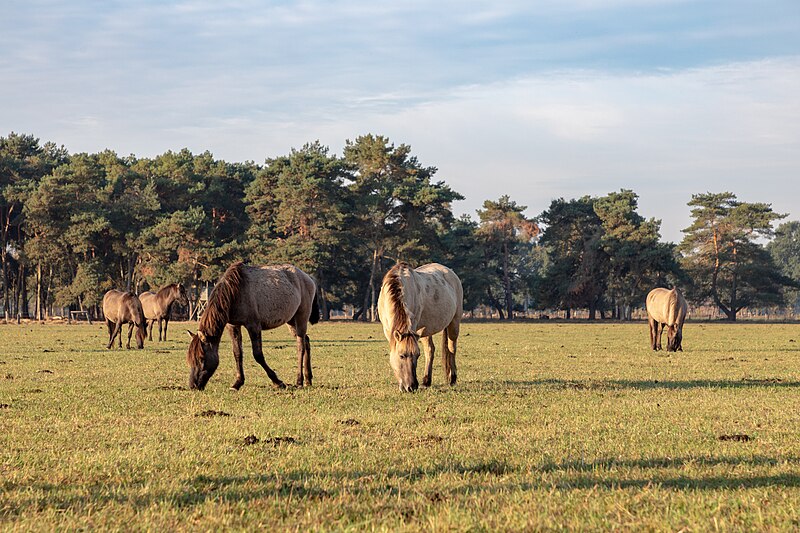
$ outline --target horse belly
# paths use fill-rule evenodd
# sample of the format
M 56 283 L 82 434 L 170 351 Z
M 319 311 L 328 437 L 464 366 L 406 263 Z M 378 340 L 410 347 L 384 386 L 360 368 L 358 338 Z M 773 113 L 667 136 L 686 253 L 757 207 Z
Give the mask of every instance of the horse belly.
M 456 307 L 454 303 L 450 304 L 445 305 L 435 306 L 434 308 L 426 307 L 422 314 L 417 324 L 417 333 L 423 337 L 433 335 L 442 331 L 452 322 L 456 312 Z
M 299 297 L 292 295 L 284 299 L 273 298 L 260 300 L 258 307 L 258 315 L 257 320 L 261 325 L 263 330 L 274 329 L 290 321 L 297 312 L 300 304 Z

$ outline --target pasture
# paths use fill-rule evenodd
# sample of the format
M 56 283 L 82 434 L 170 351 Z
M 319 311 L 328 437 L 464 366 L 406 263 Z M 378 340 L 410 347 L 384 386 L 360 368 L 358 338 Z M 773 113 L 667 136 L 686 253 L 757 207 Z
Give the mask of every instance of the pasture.
M 222 338 L 220 367 L 204 392 L 187 391 L 186 328 L 174 323 L 169 342 L 145 342 L 145 350 L 106 350 L 106 325 L 0 325 L 0 529 L 184 529 L 411 530 L 628 529 L 632 530 L 797 529 L 800 522 L 800 325 L 687 323 L 681 353 L 650 352 L 646 322 L 632 324 L 464 323 L 459 341 L 457 386 L 445 386 L 440 357 L 435 361 L 432 388 L 412 394 L 401 393 L 388 365 L 388 347 L 378 324 L 319 324 L 310 328 L 315 385 L 309 389 L 275 390 L 250 355 L 249 339 L 244 339 L 246 383 L 238 393 L 229 390 L 235 376 L 229 337 Z M 293 384 L 297 365 L 295 342 L 284 327 L 264 334 L 266 360 L 284 381 Z

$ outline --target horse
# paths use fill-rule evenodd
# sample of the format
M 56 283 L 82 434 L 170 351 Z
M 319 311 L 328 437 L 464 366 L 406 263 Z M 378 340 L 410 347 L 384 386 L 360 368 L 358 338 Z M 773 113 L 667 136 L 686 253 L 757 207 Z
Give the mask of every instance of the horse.
M 122 335 L 121 331 L 123 324 L 129 323 L 128 333 L 127 348 L 130 349 L 130 345 L 133 326 L 137 327 L 136 341 L 138 350 L 143 348 L 146 334 L 146 321 L 141 302 L 135 294 L 111 289 L 105 293 L 103 300 L 103 310 L 109 334 L 108 350 L 112 347 L 115 337 L 119 336 L 119 346 L 122 347 Z
M 418 388 L 416 369 L 420 353 L 418 340 L 423 339 L 426 356 L 426 366 L 422 384 L 425 388 L 431 385 L 434 354 L 433 335 L 442 332 L 442 355 L 445 377 L 451 386 L 455 385 L 457 377 L 455 357 L 458 337 L 463 310 L 463 289 L 459 278 L 452 270 L 440 264 L 432 263 L 413 269 L 406 263 L 399 262 L 389 270 L 383 279 L 378 301 L 378 312 L 390 349 L 390 365 L 395 374 L 401 391 L 412 392 Z
M 650 331 L 651 348 L 655 351 L 662 349 L 661 339 L 664 327 L 668 327 L 668 336 L 667 351 L 682 351 L 682 328 L 686 318 L 688 307 L 684 298 L 677 289 L 654 288 L 648 295 L 646 299 L 646 307 Z
M 297 267 L 288 264 L 272 266 L 251 266 L 238 262 L 230 266 L 213 289 L 202 317 L 196 334 L 189 332 L 192 338 L 187 353 L 187 361 L 190 367 L 189 385 L 191 389 L 203 390 L 217 368 L 219 360 L 218 350 L 223 329 L 227 328 L 233 344 L 233 352 L 237 375 L 231 389 L 239 391 L 245 380 L 242 363 L 242 339 L 241 326 L 245 327 L 250 337 L 254 358 L 277 388 L 287 387 L 266 363 L 262 347 L 262 330 L 274 329 L 286 323 L 292 334 L 296 337 L 298 360 L 297 386 L 312 386 L 311 353 L 310 342 L 307 332 L 308 323 L 316 324 L 320 318 L 316 284 L 310 276 Z
M 171 284 L 162 288 L 156 293 L 148 291 L 141 293 L 139 296 L 143 309 L 146 318 L 149 322 L 149 340 L 153 341 L 153 328 L 157 319 L 159 326 L 159 336 L 158 340 L 162 341 L 162 319 L 164 323 L 163 328 L 163 340 L 167 341 L 167 330 L 173 304 L 177 300 L 182 305 L 186 305 L 188 301 L 187 295 L 184 287 L 179 284 Z

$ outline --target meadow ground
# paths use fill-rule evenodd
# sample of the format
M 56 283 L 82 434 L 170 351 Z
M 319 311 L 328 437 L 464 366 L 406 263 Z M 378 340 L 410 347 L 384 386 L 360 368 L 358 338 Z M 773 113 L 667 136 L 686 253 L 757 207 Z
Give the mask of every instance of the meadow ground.
M 104 349 L 104 326 L 0 325 L 0 529 L 41 530 L 85 528 L 175 530 L 195 529 L 420 530 L 623 529 L 637 530 L 798 529 L 800 523 L 800 325 L 689 323 L 684 330 L 684 352 L 670 355 L 649 351 L 647 324 L 481 323 L 463 325 L 458 354 L 459 383 L 453 388 L 443 384 L 441 360 L 436 359 L 433 388 L 413 394 L 400 394 L 388 365 L 388 349 L 378 324 L 320 324 L 311 328 L 315 385 L 309 389 L 274 390 L 245 347 L 246 383 L 239 393 L 228 390 L 234 376 L 229 340 L 222 341 L 220 367 L 205 392 L 187 391 L 186 329 L 173 323 L 168 343 L 147 343 L 144 350 Z M 295 346 L 285 327 L 265 334 L 266 359 L 287 383 L 295 381 Z

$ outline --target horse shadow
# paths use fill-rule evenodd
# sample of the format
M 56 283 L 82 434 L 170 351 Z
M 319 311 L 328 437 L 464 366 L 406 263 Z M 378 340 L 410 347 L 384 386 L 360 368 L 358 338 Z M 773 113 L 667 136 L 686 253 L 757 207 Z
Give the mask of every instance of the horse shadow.
M 211 502 L 247 502 L 278 498 L 320 500 L 335 500 L 343 495 L 374 498 L 407 494 L 408 484 L 425 483 L 422 492 L 431 492 L 430 479 L 441 475 L 467 477 L 473 480 L 467 486 L 435 488 L 435 501 L 443 501 L 465 495 L 506 493 L 518 491 L 547 490 L 642 489 L 652 487 L 680 491 L 768 488 L 800 488 L 800 475 L 793 473 L 750 475 L 712 475 L 708 476 L 664 475 L 659 471 L 688 465 L 746 467 L 775 467 L 789 463 L 795 468 L 800 462 L 797 457 L 772 457 L 760 456 L 709 456 L 657 457 L 626 460 L 602 459 L 587 462 L 583 461 L 546 462 L 534 467 L 513 465 L 498 457 L 476 461 L 447 461 L 437 464 L 406 469 L 365 469 L 343 470 L 324 473 L 302 469 L 281 473 L 242 475 L 198 475 L 185 479 L 177 490 L 141 491 L 152 482 L 144 479 L 124 483 L 125 490 L 110 490 L 108 483 L 96 483 L 89 486 L 40 483 L 25 486 L 26 490 L 33 488 L 43 496 L 30 497 L 3 510 L 9 516 L 20 516 L 31 508 L 78 509 L 113 503 L 130 505 L 142 510 L 165 501 L 178 508 L 188 508 Z M 621 477 L 615 470 L 620 468 L 650 471 L 635 477 Z M 23 488 L 10 481 L 0 484 L 5 492 Z
M 551 379 L 519 380 L 502 380 L 494 383 L 501 386 L 512 388 L 530 389 L 543 387 L 569 389 L 588 390 L 617 390 L 621 389 L 644 390 L 664 389 L 669 390 L 682 390 L 702 388 L 716 388 L 745 389 L 762 387 L 771 388 L 791 388 L 800 387 L 800 381 L 790 380 L 784 380 L 780 378 L 749 378 L 738 380 L 702 380 L 627 380 L 623 379 L 599 380 L 572 380 L 551 378 Z M 486 382 L 465 382 L 472 383 L 486 385 Z

